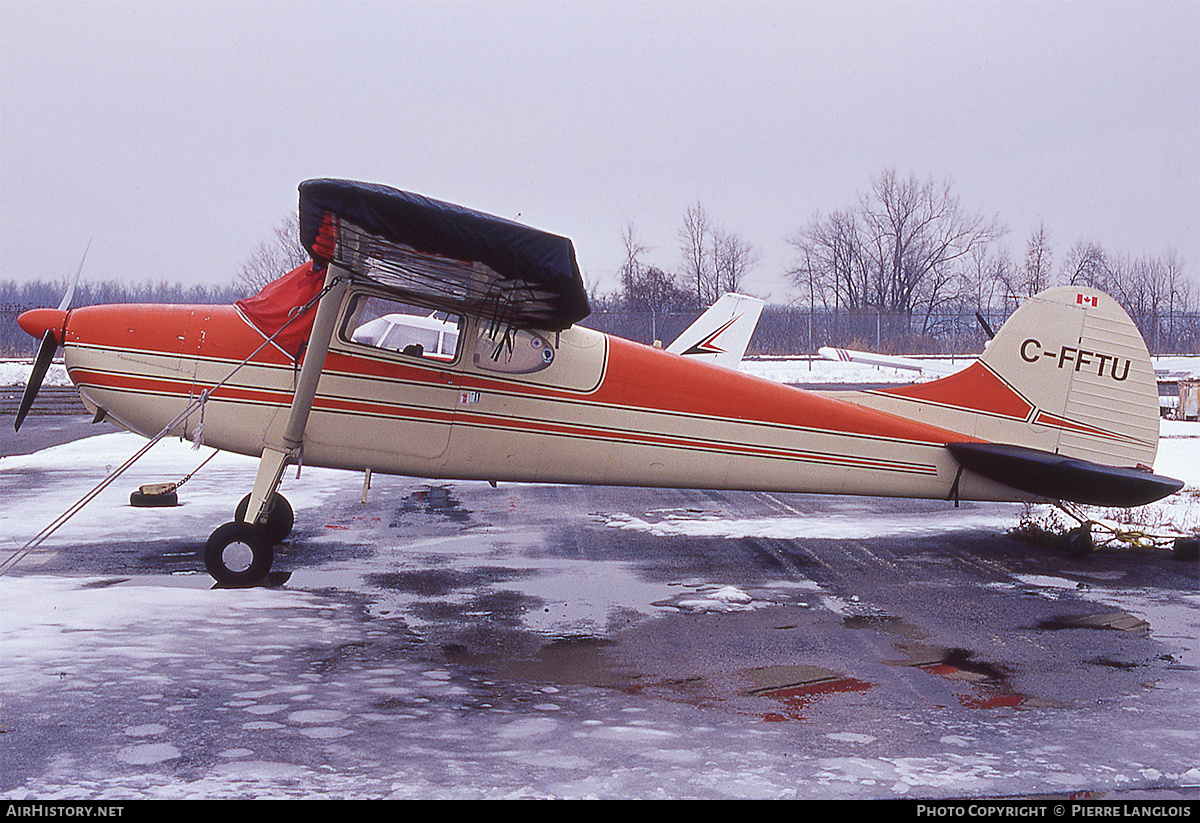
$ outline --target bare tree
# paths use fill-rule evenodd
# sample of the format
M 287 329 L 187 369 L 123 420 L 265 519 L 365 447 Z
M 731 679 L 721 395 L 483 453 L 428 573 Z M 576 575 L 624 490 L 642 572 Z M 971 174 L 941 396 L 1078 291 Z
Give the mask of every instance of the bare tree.
M 1010 293 L 1006 285 L 1011 278 L 1012 263 L 1008 250 L 1003 248 L 994 249 L 989 246 L 980 246 L 973 249 L 961 272 L 958 293 L 961 311 L 998 312 L 1007 310 Z
M 688 208 L 685 214 L 683 223 L 677 233 L 683 262 L 680 274 L 683 280 L 693 292 L 698 305 L 703 306 L 711 304 L 720 296 L 717 278 L 710 256 L 710 246 L 714 233 L 713 224 L 702 204 L 698 202 Z
M 1005 231 L 995 220 L 965 212 L 953 194 L 951 182 L 919 181 L 914 174 L 902 179 L 891 168 L 872 178 L 870 191 L 860 196 L 857 207 L 834 212 L 826 219 L 817 218 L 789 240 L 806 265 L 792 273 L 797 285 L 812 292 L 822 288 L 824 303 L 853 310 L 862 309 L 928 319 L 930 314 L 954 298 L 964 269 L 969 268 L 972 253 L 997 241 Z
M 789 273 L 794 283 L 809 295 L 810 305 L 815 306 L 818 298 L 824 308 L 859 310 L 867 306 L 867 295 L 870 288 L 870 270 L 863 255 L 865 250 L 858 213 L 850 210 L 833 211 L 826 220 L 816 215 L 807 226 L 787 239 L 803 262 Z
M 620 271 L 621 288 L 624 296 L 628 297 L 634 294 L 644 266 L 641 259 L 650 249 L 642 243 L 632 222 L 626 224 L 622 234 L 622 239 L 625 250 L 625 259 L 622 264 Z
M 1050 285 L 1053 253 L 1044 222 L 1032 231 L 1027 241 L 1025 258 L 1022 267 L 1011 271 L 1008 283 L 1010 292 L 1015 296 L 1030 297 L 1044 290 Z
M 740 292 L 745 276 L 759 261 L 759 253 L 754 247 L 737 234 L 716 229 L 713 236 L 712 251 L 712 267 L 717 283 L 718 295 L 727 292 Z
M 912 174 L 902 179 L 890 168 L 873 179 L 871 192 L 863 198 L 861 207 L 865 223 L 870 232 L 869 246 L 877 272 L 874 300 L 875 307 L 885 311 L 912 315 L 922 307 L 927 312 L 944 300 L 945 290 L 952 281 L 951 270 L 967 257 L 975 247 L 993 242 L 1006 232 L 995 220 L 965 213 L 952 192 L 952 181 L 935 182 L 932 178 L 922 182 Z
M 1098 243 L 1081 241 L 1076 242 L 1064 260 L 1060 277 L 1066 285 L 1082 285 L 1106 291 L 1110 290 L 1109 282 L 1111 278 L 1108 258 L 1102 247 Z
M 257 291 L 267 284 L 308 261 L 310 256 L 300 243 L 298 213 L 293 213 L 285 218 L 273 228 L 274 240 L 262 242 L 244 263 L 237 277 L 237 281 Z
M 621 268 L 621 296 L 623 304 L 629 309 L 648 312 L 651 320 L 651 338 L 657 340 L 659 320 L 668 312 L 677 311 L 691 302 L 688 292 L 679 288 L 670 274 L 658 267 L 644 263 L 643 258 L 650 250 L 638 237 L 635 227 L 631 223 L 627 224 L 622 234 L 626 255 Z
M 1164 253 L 1163 262 L 1171 288 L 1169 306 L 1171 313 L 1194 310 L 1194 293 L 1193 284 L 1185 277 L 1183 261 L 1176 249 L 1170 248 Z

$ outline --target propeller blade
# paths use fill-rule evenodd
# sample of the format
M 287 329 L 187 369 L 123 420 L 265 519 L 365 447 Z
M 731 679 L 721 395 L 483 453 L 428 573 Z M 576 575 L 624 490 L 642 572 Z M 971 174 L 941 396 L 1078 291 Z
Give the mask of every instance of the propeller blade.
M 90 248 L 90 240 L 89 240 L 80 263 L 74 276 L 70 282 L 64 297 L 59 306 L 59 311 L 65 311 L 70 308 L 74 293 L 83 268 L 87 253 Z
M 47 330 L 43 336 L 37 352 L 30 378 L 25 388 L 14 424 L 14 431 L 18 431 L 30 408 L 36 396 L 50 364 L 57 350 L 58 344 L 53 331 Z
M 14 424 L 14 431 L 18 431 L 34 401 L 59 345 L 59 341 L 56 332 L 65 330 L 65 316 L 69 309 L 91 244 L 90 239 L 77 269 L 69 284 L 57 311 L 46 309 L 38 309 L 27 311 L 18 318 L 18 322 L 24 330 L 35 336 L 39 328 L 44 329 L 29 380 L 26 385 Z

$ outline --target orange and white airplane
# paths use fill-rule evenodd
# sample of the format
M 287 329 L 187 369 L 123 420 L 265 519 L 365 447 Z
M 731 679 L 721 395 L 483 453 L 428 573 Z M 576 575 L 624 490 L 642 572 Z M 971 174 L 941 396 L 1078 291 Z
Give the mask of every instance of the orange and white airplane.
M 1028 301 L 1000 330 L 979 361 L 944 380 L 871 392 L 808 392 L 583 328 L 589 305 L 571 241 L 498 218 L 379 185 L 323 179 L 300 184 L 301 239 L 313 260 L 237 305 L 115 305 L 33 310 L 20 316 L 21 327 L 43 340 L 37 362 L 44 363 L 62 346 L 66 368 L 89 411 L 145 436 L 176 434 L 260 459 L 256 482 L 232 518 L 207 538 L 205 566 L 222 585 L 250 585 L 262 580 L 293 521 L 292 510 L 277 491 L 285 465 L 298 464 L 433 478 L 776 491 L 974 500 L 1059 500 L 1134 507 L 1179 491 L 1183 483 L 1153 474 L 1159 422 L 1155 381 L 1146 347 L 1125 312 L 1106 295 L 1089 289 L 1053 289 Z M 382 331 L 420 325 L 394 322 L 397 315 L 431 318 L 437 322 L 421 339 L 392 339 Z M 36 368 L 17 423 L 37 392 Z

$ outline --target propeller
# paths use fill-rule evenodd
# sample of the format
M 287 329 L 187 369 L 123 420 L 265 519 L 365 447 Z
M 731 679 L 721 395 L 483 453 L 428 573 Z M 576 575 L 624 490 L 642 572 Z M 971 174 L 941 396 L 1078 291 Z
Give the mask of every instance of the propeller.
M 984 330 L 990 340 L 994 338 L 995 334 L 991 327 L 981 313 L 977 311 L 975 314 L 977 320 Z
M 65 322 L 90 244 L 90 240 L 88 246 L 60 304 L 58 309 L 35 309 L 22 313 L 18 319 L 20 327 L 32 336 L 41 338 L 29 380 L 26 385 L 14 423 L 14 431 L 18 431 L 35 399 L 57 349 L 62 344 L 65 333 Z

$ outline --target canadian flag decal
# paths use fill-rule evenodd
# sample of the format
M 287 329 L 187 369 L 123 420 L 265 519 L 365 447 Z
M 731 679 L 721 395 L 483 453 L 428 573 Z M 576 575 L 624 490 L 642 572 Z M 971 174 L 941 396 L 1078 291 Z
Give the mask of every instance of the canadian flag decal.
M 1084 305 L 1089 305 L 1093 307 L 1098 307 L 1098 297 L 1094 295 L 1087 295 L 1080 293 L 1077 296 L 1077 304 Z

